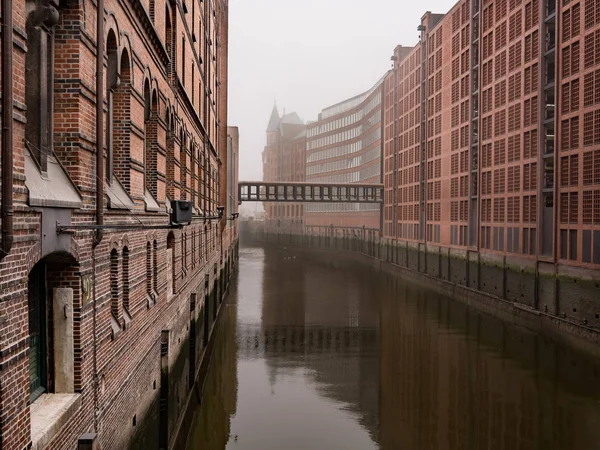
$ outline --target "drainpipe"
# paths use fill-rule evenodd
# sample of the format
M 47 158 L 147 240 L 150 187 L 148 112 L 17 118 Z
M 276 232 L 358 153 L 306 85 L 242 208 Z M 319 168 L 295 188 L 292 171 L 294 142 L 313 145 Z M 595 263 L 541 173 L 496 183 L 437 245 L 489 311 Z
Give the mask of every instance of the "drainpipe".
M 14 234 L 13 221 L 14 208 L 13 203 L 13 74 L 13 33 L 12 0 L 2 0 L 2 17 L 1 21 L 2 33 L 2 72 L 1 76 L 2 82 L 2 139 L 1 143 L 2 149 L 1 163 L 2 167 L 2 205 L 1 209 L 2 221 L 2 240 L 0 250 L 0 260 L 7 256 L 12 247 Z
M 104 34 L 104 23 L 103 19 L 104 7 L 104 0 L 97 0 L 97 30 L 96 81 L 96 175 L 96 222 L 98 226 L 102 226 L 104 221 L 103 209 L 104 207 L 104 166 L 103 149 L 104 145 L 103 122 L 103 88 L 104 68 L 103 64 Z M 103 235 L 103 231 L 100 227 L 96 232 L 94 241 L 94 245 L 98 245 L 102 241 Z
M 103 140 L 104 136 L 103 131 L 103 88 L 104 68 L 103 64 L 104 34 L 104 0 L 97 0 L 97 33 L 96 38 L 97 42 L 96 53 L 96 130 L 96 223 L 99 228 L 96 231 L 93 243 L 92 254 L 93 292 L 93 354 L 94 390 L 93 394 L 94 400 L 94 407 L 93 428 L 96 433 L 98 429 L 99 401 L 99 382 L 97 362 L 97 294 L 96 290 L 97 286 L 96 273 L 96 249 L 102 240 L 103 236 L 103 231 L 101 227 L 104 221 L 103 209 L 104 207 L 104 172 L 103 149 L 104 144 Z

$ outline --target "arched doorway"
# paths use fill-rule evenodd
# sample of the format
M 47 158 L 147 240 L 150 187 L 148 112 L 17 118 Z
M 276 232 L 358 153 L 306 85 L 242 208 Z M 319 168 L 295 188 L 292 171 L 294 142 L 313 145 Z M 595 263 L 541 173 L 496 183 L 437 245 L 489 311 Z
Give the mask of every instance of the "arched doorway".
M 44 393 L 72 393 L 79 387 L 81 380 L 75 380 L 74 342 L 79 339 L 73 327 L 75 303 L 80 306 L 79 267 L 72 255 L 64 253 L 53 253 L 40 260 L 30 271 L 28 278 L 28 297 L 29 355 L 30 399 L 31 403 Z
M 46 285 L 46 264 L 41 262 L 34 266 L 29 275 L 28 284 L 29 328 L 30 349 L 29 356 L 30 390 L 30 401 L 32 402 L 42 394 L 48 390 L 47 349 L 48 344 L 47 339 L 47 324 Z

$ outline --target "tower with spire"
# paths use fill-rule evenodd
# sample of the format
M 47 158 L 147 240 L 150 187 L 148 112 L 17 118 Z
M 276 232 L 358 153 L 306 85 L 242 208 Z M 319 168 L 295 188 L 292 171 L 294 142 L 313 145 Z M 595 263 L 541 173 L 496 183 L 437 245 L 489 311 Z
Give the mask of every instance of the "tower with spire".
M 266 131 L 267 137 L 267 146 L 274 142 L 275 142 L 276 136 L 279 131 L 279 127 L 281 118 L 279 114 L 278 109 L 276 104 L 274 104 L 273 108 L 267 127 Z
M 278 105 L 274 104 L 266 129 L 266 143 L 262 155 L 264 181 L 305 181 L 306 135 L 306 126 L 296 112 L 279 114 Z M 298 204 L 264 203 L 266 225 L 270 223 L 279 226 L 302 227 L 303 221 L 303 206 Z

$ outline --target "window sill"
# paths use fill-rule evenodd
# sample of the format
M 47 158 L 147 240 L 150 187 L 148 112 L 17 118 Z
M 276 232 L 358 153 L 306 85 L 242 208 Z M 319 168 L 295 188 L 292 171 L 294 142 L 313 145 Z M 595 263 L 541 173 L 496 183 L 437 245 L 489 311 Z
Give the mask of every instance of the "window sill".
M 112 340 L 115 340 L 117 336 L 121 333 L 122 330 L 121 326 L 118 321 L 112 313 L 111 314 L 111 336 Z
M 132 317 L 128 310 L 125 307 L 123 310 L 124 326 L 124 328 L 125 330 L 129 328 L 132 320 Z
M 30 405 L 30 416 L 31 428 L 32 450 L 43 449 L 68 420 L 72 417 L 79 408 L 81 404 L 81 395 L 72 393 L 70 394 L 60 394 L 43 394 Z
M 158 293 L 154 290 L 146 294 L 147 302 L 147 306 L 149 310 L 153 305 L 155 305 L 158 299 Z
M 146 188 L 144 197 L 145 203 L 145 210 L 149 212 L 159 212 L 161 209 L 158 203 L 150 191 Z

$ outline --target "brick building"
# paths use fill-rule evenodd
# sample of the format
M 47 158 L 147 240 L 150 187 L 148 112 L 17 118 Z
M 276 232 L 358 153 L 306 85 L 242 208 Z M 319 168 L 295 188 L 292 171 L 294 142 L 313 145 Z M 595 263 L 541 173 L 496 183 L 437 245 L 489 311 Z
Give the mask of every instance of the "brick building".
M 600 326 L 600 319 L 589 299 L 597 295 L 597 270 L 600 265 L 600 143 L 596 137 L 600 116 L 595 95 L 598 88 L 596 46 L 599 25 L 596 1 L 588 0 L 557 2 L 550 0 L 460 0 L 446 15 L 426 13 L 417 25 L 422 37 L 414 47 L 397 47 L 392 58 L 394 67 L 384 80 L 384 177 L 385 191 L 383 235 L 388 241 L 415 254 L 414 267 L 462 283 L 468 283 L 491 293 L 584 324 Z M 450 260 L 469 261 L 471 269 L 445 273 L 432 262 L 440 255 Z M 576 285 L 571 276 L 584 280 Z
M 227 126 L 227 0 L 165 0 L 77 2 L 2 0 L 3 29 L 13 30 L 12 39 L 2 39 L 2 235 L 0 260 L 0 449 L 74 449 L 82 433 L 94 433 L 101 448 L 167 448 L 176 440 L 183 416 L 236 254 L 237 233 L 233 221 L 218 218 L 218 206 L 226 204 L 238 170 L 229 173 Z M 176 213 L 192 212 L 192 219 L 179 222 Z M 226 213 L 234 214 L 237 202 L 232 198 Z
M 555 251 L 556 258 L 565 263 L 594 268 L 600 267 L 600 73 L 600 56 L 594 48 L 600 44 L 600 3 L 588 0 L 576 2 L 561 2 L 556 11 L 549 9 L 548 31 L 557 41 L 543 50 L 549 52 L 547 66 L 554 64 L 555 59 L 559 61 L 555 76 L 547 80 L 548 85 L 556 79 L 555 97 L 558 101 L 556 110 L 549 111 L 545 125 L 547 136 L 556 131 L 559 151 L 554 159 L 557 176 L 549 179 L 548 175 L 542 179 L 543 188 L 551 192 L 553 187 L 556 191 L 557 217 L 558 228 L 555 232 L 558 242 Z M 544 171 L 551 163 L 553 153 L 547 147 L 544 162 Z
M 322 110 L 317 121 L 309 124 L 307 128 L 306 181 L 314 183 L 381 183 L 382 104 L 383 80 L 380 80 L 368 91 Z M 306 205 L 306 226 L 333 226 L 380 228 L 381 207 L 377 204 L 359 203 L 315 203 Z
M 263 181 L 276 181 L 281 182 L 290 181 L 301 182 L 306 180 L 306 126 L 296 113 L 291 113 L 280 115 L 275 105 L 266 130 L 267 143 L 263 152 Z M 265 227 L 289 231 L 291 230 L 302 231 L 304 222 L 304 205 L 297 203 L 265 203 Z
M 238 127 L 227 127 L 227 159 L 228 163 L 226 168 L 227 170 L 227 190 L 226 188 L 227 199 L 225 203 L 226 207 L 226 219 L 232 221 L 226 229 L 231 233 L 230 240 L 237 241 L 238 231 L 237 218 L 238 214 L 239 198 L 237 184 L 239 177 L 239 131 Z

